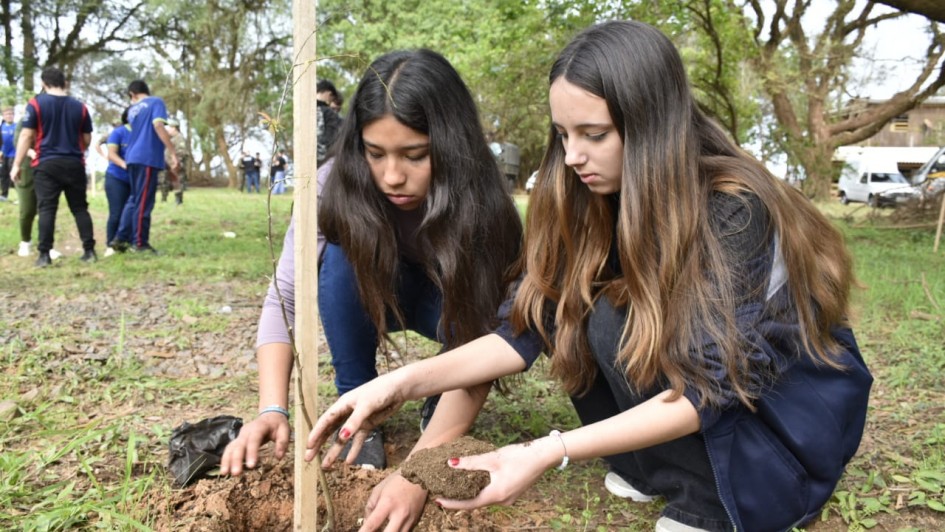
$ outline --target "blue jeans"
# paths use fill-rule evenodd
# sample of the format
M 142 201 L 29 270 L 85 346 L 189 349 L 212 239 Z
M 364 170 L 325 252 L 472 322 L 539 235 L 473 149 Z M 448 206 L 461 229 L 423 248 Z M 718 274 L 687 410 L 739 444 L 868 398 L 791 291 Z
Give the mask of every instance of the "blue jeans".
M 273 195 L 274 194 L 283 194 L 285 191 L 285 171 L 277 171 L 273 177 L 271 185 Z
M 703 437 L 697 433 L 658 445 L 632 452 L 605 457 L 610 467 L 640 492 L 650 495 L 662 495 L 667 503 L 662 514 L 687 525 L 712 531 L 728 531 L 732 529 L 716 488 L 715 480 Z M 571 398 L 582 424 L 587 425 L 613 416 L 630 409 L 662 391 L 662 386 L 646 391 L 631 389 L 616 357 L 627 315 L 625 308 L 615 308 L 608 299 L 601 297 L 595 306 L 588 321 L 588 341 L 598 369 L 597 377 L 589 392 L 583 396 Z
M 261 192 L 260 191 L 260 175 L 258 170 L 246 172 L 246 189 L 247 193 L 252 192 L 254 187 L 257 193 Z
M 125 206 L 131 193 L 130 183 L 119 179 L 110 174 L 106 174 L 105 189 L 109 211 L 106 228 L 107 236 L 106 242 L 110 243 L 115 239 L 120 223 L 122 213 Z
M 340 246 L 328 243 L 324 252 L 318 278 L 318 308 L 336 374 L 335 382 L 338 393 L 342 394 L 377 377 L 376 361 L 378 346 L 377 331 L 364 308 L 358 292 L 353 268 Z M 405 321 L 404 326 L 428 338 L 441 341 L 442 337 L 438 329 L 442 308 L 442 294 L 420 266 L 401 260 L 396 290 L 397 301 Z M 388 311 L 387 322 L 391 331 L 400 330 L 400 326 Z
M 120 241 L 127 242 L 137 247 L 150 246 L 149 234 L 150 236 L 151 214 L 154 206 L 157 189 L 157 176 L 160 169 L 138 164 L 128 164 L 128 170 L 131 189 L 131 193 L 122 213 L 121 220 L 115 238 Z

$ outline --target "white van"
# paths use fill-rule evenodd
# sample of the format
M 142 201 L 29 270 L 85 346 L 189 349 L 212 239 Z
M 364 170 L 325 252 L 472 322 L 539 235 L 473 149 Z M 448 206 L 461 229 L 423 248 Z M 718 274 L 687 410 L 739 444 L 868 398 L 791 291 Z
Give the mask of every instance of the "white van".
M 850 161 L 844 166 L 839 182 L 839 195 L 841 203 L 858 202 L 867 203 L 875 207 L 886 205 L 893 205 L 919 199 L 921 193 L 899 172 L 897 162 L 887 159 L 864 159 L 856 161 Z

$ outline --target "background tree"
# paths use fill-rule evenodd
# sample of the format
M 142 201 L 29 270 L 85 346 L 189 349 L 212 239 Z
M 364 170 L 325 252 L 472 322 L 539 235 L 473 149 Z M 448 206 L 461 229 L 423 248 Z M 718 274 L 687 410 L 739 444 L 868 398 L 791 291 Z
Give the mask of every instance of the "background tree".
M 763 121 L 764 100 L 760 96 L 759 85 L 748 70 L 753 48 L 743 46 L 752 37 L 741 20 L 741 11 L 729 9 L 724 0 L 693 0 L 684 2 L 627 2 L 615 5 L 612 10 L 601 13 L 604 19 L 631 19 L 646 22 L 660 28 L 674 41 L 682 56 L 700 108 L 726 129 L 734 140 L 741 145 L 762 143 L 763 132 L 757 125 Z
M 14 53 L 13 44 L 13 5 L 11 0 L 0 0 L 0 25 L 3 29 L 4 35 L 3 49 L 0 53 L 0 60 L 4 76 L 9 86 L 15 86 L 17 78 L 17 66 Z
M 119 119 L 122 111 L 131 104 L 126 90 L 129 82 L 137 78 L 150 79 L 155 66 L 148 56 L 134 57 L 130 54 L 116 54 L 105 52 L 86 55 L 74 65 L 71 77 L 71 90 L 76 93 L 94 109 L 96 122 L 112 124 Z M 156 87 L 150 87 L 157 94 Z
M 203 2 L 184 0 L 163 0 L 154 4 L 150 13 L 153 32 L 149 40 L 150 47 L 173 72 L 169 75 L 167 90 L 162 94 L 171 110 L 179 110 L 184 114 L 192 141 L 203 156 L 199 161 L 200 171 L 209 172 L 212 153 L 226 166 L 230 187 L 239 187 L 239 174 L 232 154 L 246 139 L 261 134 L 259 111 L 275 117 L 283 90 L 289 60 L 291 25 L 288 14 L 291 3 L 287 0 L 210 0 Z M 280 127 L 291 127 L 291 111 L 282 114 Z
M 547 80 L 548 70 L 558 50 L 576 31 L 594 20 L 594 7 L 590 1 L 584 5 L 557 0 L 541 2 L 536 0 L 498 0 L 487 2 L 425 2 L 421 0 L 322 0 L 319 4 L 318 52 L 323 61 L 319 65 L 319 76 L 331 78 L 350 97 L 354 84 L 370 61 L 385 52 L 396 49 L 426 47 L 442 53 L 455 67 L 469 86 L 477 101 L 485 130 L 492 140 L 512 142 L 520 146 L 522 153 L 520 171 L 523 176 L 537 168 L 548 133 L 547 102 Z
M 0 22 L 5 32 L 2 55 L 3 72 L 9 85 L 22 84 L 23 92 L 28 95 L 36 92 L 35 81 L 37 71 L 46 66 L 57 66 L 71 76 L 78 62 L 88 56 L 105 52 L 116 54 L 128 53 L 150 34 L 150 30 L 142 23 L 148 0 L 26 0 L 21 1 L 1 0 L 0 5 Z M 13 34 L 18 22 L 19 35 Z
M 837 147 L 863 141 L 876 133 L 892 119 L 919 104 L 945 84 L 943 57 L 945 43 L 937 23 L 929 21 L 928 44 L 921 69 L 909 86 L 885 102 L 863 105 L 869 98 L 870 84 L 862 70 L 856 70 L 856 61 L 869 60 L 863 45 L 866 35 L 884 22 L 903 17 L 906 13 L 854 0 L 839 0 L 828 10 L 825 3 L 815 3 L 820 11 L 814 12 L 814 2 L 794 0 L 693 0 L 682 2 L 632 2 L 615 7 L 616 15 L 648 21 L 666 31 L 680 47 L 701 107 L 720 122 L 742 145 L 750 145 L 764 160 L 778 151 L 786 155 L 789 175 L 795 165 L 806 178 L 803 186 L 812 197 L 827 199 L 833 174 L 832 156 Z M 920 2 L 886 2 L 919 4 Z
M 831 160 L 836 147 L 857 143 L 872 136 L 893 118 L 916 106 L 945 85 L 945 67 L 943 63 L 945 40 L 937 23 L 929 22 L 929 41 L 922 69 L 909 86 L 888 100 L 869 107 L 855 104 L 866 99 L 849 91 L 858 87 L 852 63 L 858 55 L 867 32 L 882 22 L 902 17 L 902 11 L 877 10 L 874 3 L 859 4 L 854 0 L 840 0 L 824 19 L 822 29 L 816 34 L 803 24 L 811 3 L 779 0 L 767 12 L 758 0 L 751 0 L 746 5 L 751 11 L 741 19 L 754 37 L 749 43 L 755 50 L 750 64 L 772 106 L 781 134 L 781 145 L 785 152 L 799 162 L 806 174 L 805 188 L 811 196 L 821 199 L 828 198 L 833 173 Z M 730 0 L 733 9 L 740 6 Z

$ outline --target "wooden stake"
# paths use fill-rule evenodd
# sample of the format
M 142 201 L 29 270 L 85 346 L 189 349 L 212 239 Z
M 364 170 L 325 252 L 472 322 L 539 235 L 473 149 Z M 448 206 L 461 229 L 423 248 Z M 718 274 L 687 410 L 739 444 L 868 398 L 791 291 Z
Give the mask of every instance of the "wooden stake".
M 945 223 L 945 192 L 943 192 L 939 218 L 938 221 L 934 245 L 933 248 L 933 253 L 937 253 L 939 246 L 942 234 L 943 228 L 943 223 Z
M 296 301 L 295 336 L 298 358 L 295 392 L 295 410 L 294 531 L 313 532 L 317 530 L 317 483 L 318 467 L 317 460 L 309 463 L 303 460 L 307 438 L 317 414 L 318 336 L 317 293 L 316 208 L 317 204 L 316 159 L 317 152 L 315 119 L 316 115 L 316 38 L 315 0 L 293 0 L 294 41 L 293 93 L 294 199 L 295 247 L 295 297 Z

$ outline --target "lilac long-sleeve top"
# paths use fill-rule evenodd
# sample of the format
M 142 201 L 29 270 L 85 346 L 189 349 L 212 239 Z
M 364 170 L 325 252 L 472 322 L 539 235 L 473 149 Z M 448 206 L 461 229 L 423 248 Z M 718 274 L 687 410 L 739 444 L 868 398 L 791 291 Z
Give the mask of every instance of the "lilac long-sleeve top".
M 283 316 L 279 296 L 280 292 L 285 304 L 286 316 L 289 322 L 294 324 L 295 310 L 294 283 L 294 218 L 290 223 L 284 238 L 283 247 L 277 267 L 275 277 L 269 286 L 267 294 L 264 300 L 258 326 L 256 348 L 269 343 L 291 343 Z M 317 194 L 319 199 L 326 180 L 332 166 L 332 161 L 328 161 L 317 169 Z M 317 233 L 317 255 L 320 260 L 326 244 L 325 238 L 320 229 Z M 279 292 L 275 289 L 278 283 Z
M 264 301 L 258 327 L 256 347 L 271 343 L 290 343 L 289 335 L 286 327 L 279 298 L 280 292 L 285 304 L 287 322 L 294 324 L 295 310 L 294 283 L 294 221 L 290 221 L 284 240 L 283 247 L 278 264 L 275 277 L 270 285 Z M 395 210 L 393 216 L 397 241 L 401 257 L 418 264 L 424 262 L 424 255 L 417 244 L 415 236 L 424 216 L 425 210 L 421 208 L 413 211 L 405 211 Z M 333 165 L 333 160 L 329 160 L 317 170 L 317 193 L 320 203 L 323 190 Z M 320 262 L 327 242 L 320 229 L 317 233 L 317 255 Z M 276 290 L 277 284 L 279 289 L 278 294 Z

